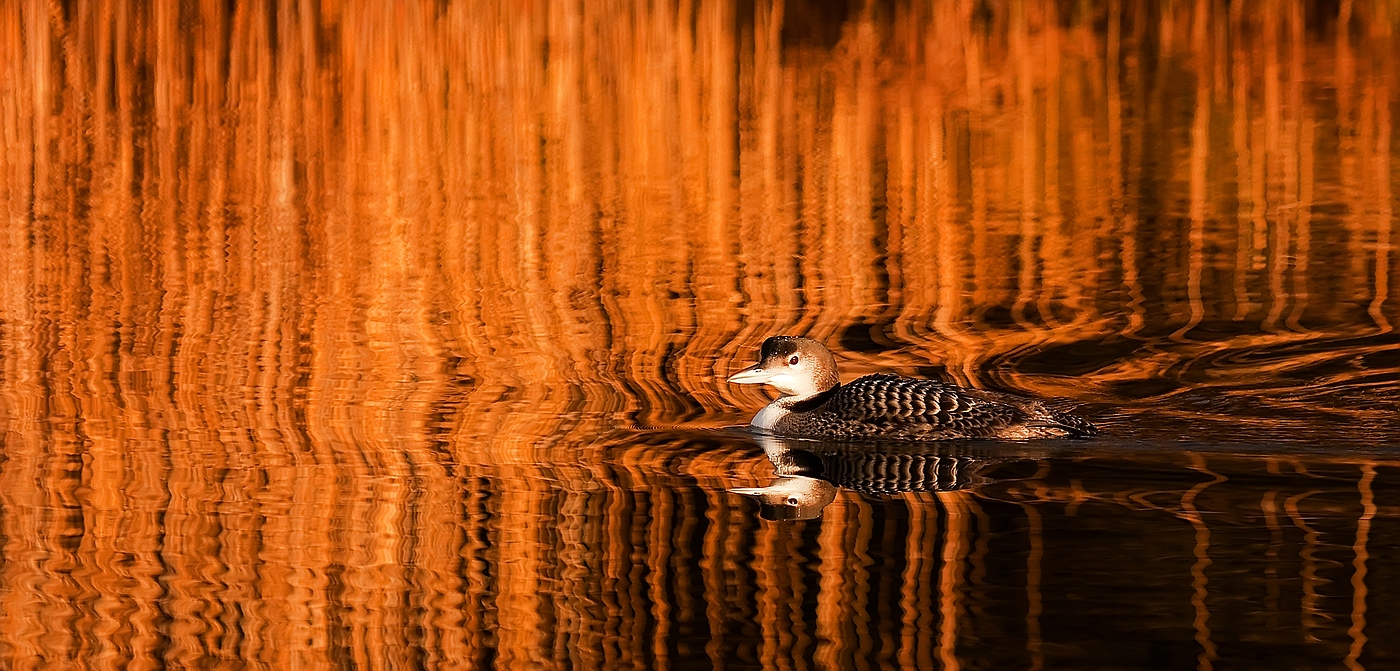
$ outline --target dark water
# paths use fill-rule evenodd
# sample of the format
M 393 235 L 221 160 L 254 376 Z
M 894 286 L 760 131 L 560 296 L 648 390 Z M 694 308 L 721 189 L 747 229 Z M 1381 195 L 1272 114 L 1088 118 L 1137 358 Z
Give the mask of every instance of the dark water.
M 798 669 L 1391 668 L 1399 664 L 1400 602 L 1400 265 L 1393 241 L 1400 167 L 1397 13 L 1386 3 L 1192 2 L 689 3 L 172 4 L 127 8 L 21 3 L 0 15 L 0 541 L 0 668 L 747 668 Z M 768 397 L 723 381 L 771 334 L 807 334 L 832 346 L 845 379 L 884 370 L 1064 400 L 1104 429 L 1095 440 L 845 445 L 763 439 L 740 429 Z

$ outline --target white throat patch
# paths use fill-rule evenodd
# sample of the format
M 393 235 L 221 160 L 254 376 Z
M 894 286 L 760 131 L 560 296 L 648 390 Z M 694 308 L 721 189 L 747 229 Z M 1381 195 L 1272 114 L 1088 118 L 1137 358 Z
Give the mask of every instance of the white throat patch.
M 751 425 L 757 428 L 767 431 L 772 431 L 778 421 L 792 412 L 787 408 L 782 406 L 779 402 L 775 401 L 758 412 L 751 421 Z
M 783 370 L 765 382 L 777 389 L 785 396 L 795 396 L 805 398 L 817 393 L 814 377 L 803 370 L 803 374 L 796 374 Z

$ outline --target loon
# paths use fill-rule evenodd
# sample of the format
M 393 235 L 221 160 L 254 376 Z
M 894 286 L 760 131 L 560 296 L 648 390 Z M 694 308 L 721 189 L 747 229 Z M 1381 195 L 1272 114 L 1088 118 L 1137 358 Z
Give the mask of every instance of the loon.
M 1046 407 L 1041 401 L 1005 393 L 965 388 L 940 382 L 880 373 L 865 376 L 843 386 L 839 381 L 835 359 L 825 345 L 806 337 L 774 336 L 763 342 L 759 363 L 732 374 L 727 381 L 740 384 L 770 384 L 783 395 L 761 410 L 751 421 L 751 426 L 779 436 L 836 440 L 868 440 L 881 439 L 922 441 L 970 438 L 1027 439 L 1093 436 L 1098 429 L 1082 418 Z

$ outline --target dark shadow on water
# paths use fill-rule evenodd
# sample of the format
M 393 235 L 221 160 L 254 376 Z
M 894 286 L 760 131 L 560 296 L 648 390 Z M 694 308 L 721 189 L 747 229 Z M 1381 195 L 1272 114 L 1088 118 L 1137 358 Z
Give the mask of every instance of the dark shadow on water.
M 1395 444 L 1139 441 L 1114 438 L 1072 441 L 841 444 L 782 439 L 732 427 L 723 431 L 652 432 L 619 439 L 684 450 L 690 464 L 713 458 L 727 464 L 724 477 L 695 481 L 709 505 L 692 511 L 707 520 L 705 537 L 733 539 L 728 551 L 714 545 L 709 556 L 732 580 L 757 581 L 756 603 L 785 612 L 782 621 L 837 628 L 826 634 L 851 643 L 884 631 L 903 632 L 879 650 L 941 652 L 970 666 L 1023 669 L 1039 658 L 1046 668 L 1200 668 L 1203 660 L 1215 668 L 1326 668 L 1361 649 L 1372 663 L 1396 660 L 1400 652 L 1380 634 L 1400 626 L 1400 612 L 1390 600 L 1400 567 L 1400 451 Z M 777 646 L 803 656 L 787 639 L 756 631 L 725 643 L 739 661 L 747 645 Z M 725 601 L 724 617 L 746 618 L 742 605 Z M 842 649 L 837 658 L 855 663 L 858 648 Z
M 723 464 L 715 476 L 696 475 L 690 500 L 707 503 L 674 512 L 665 527 L 700 535 L 668 540 L 673 547 L 695 543 L 717 577 L 757 588 L 748 605 L 731 593 L 710 595 L 708 603 L 738 625 L 761 607 L 777 628 L 725 638 L 724 657 L 737 664 L 751 646 L 768 646 L 805 656 L 799 643 L 816 627 L 847 646 L 834 653 L 846 666 L 911 649 L 973 667 L 1114 668 L 1326 668 L 1353 657 L 1380 669 L 1400 657 L 1385 635 L 1400 626 L 1400 610 L 1392 606 L 1400 564 L 1400 450 L 1396 444 L 1199 440 L 1134 440 L 1117 436 L 1079 440 L 845 444 L 771 437 L 734 426 L 724 430 L 667 430 L 619 436 L 609 458 L 623 461 L 637 443 L 669 464 Z M 862 652 L 855 641 L 899 631 L 885 646 Z

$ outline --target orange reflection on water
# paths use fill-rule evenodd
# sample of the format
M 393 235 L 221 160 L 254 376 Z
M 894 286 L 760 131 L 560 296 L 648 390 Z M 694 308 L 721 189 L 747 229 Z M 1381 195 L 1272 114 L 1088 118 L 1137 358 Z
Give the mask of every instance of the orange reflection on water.
M 1203 664 L 1231 658 L 1212 571 L 1247 563 L 1206 511 L 1268 521 L 1267 601 L 1290 614 L 1287 635 L 1312 636 L 1330 661 L 1365 666 L 1386 564 L 1367 544 L 1389 536 L 1388 461 L 1365 462 L 1359 513 L 1330 480 L 1301 470 L 1259 491 L 1232 479 L 1208 490 L 1129 479 L 1076 485 L 1097 462 L 1047 457 L 1033 486 L 873 501 L 845 492 L 820 521 L 765 527 L 727 490 L 764 465 L 741 440 L 648 437 L 632 426 L 719 425 L 743 419 L 765 400 L 720 380 L 767 335 L 804 332 L 832 344 L 847 376 L 889 369 L 1073 399 L 1121 439 L 1393 444 L 1400 363 L 1395 356 L 1395 18 L 1371 3 L 1174 3 L 957 2 L 932 3 L 588 3 L 312 4 L 162 3 L 138 7 L 21 2 L 0 14 L 0 424 L 5 432 L 0 477 L 0 665 L 359 667 L 671 666 L 756 660 L 779 667 L 973 665 L 982 659 L 1033 667 L 1092 655 L 1083 642 L 1060 645 L 1056 566 L 1086 559 L 1054 542 L 1072 508 L 1169 529 L 1140 555 L 1186 553 L 1184 590 L 1161 587 L 1164 602 L 1189 604 Z M 1193 467 L 1121 453 L 1117 458 L 1166 478 Z M 979 642 L 1008 627 L 1026 644 L 990 652 Z M 1257 471 L 1251 457 L 1225 456 L 1235 471 Z

